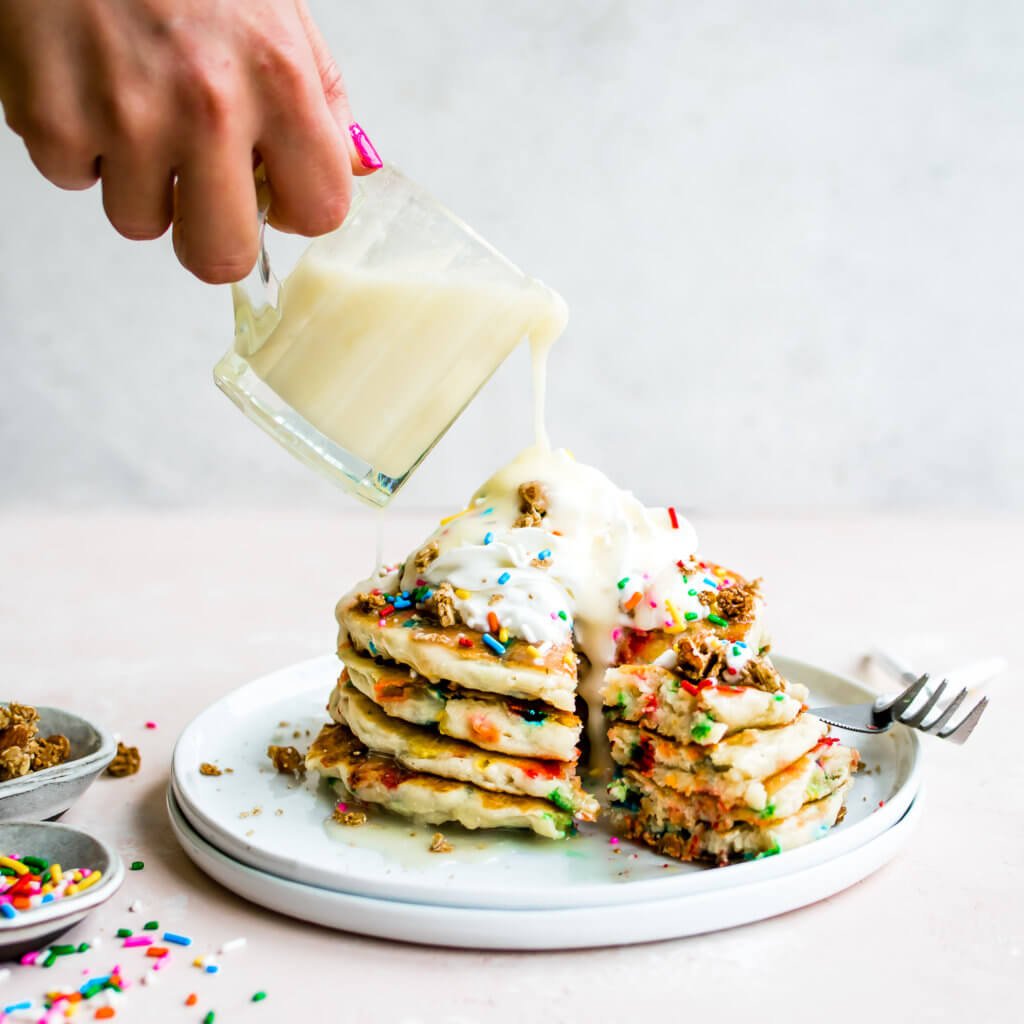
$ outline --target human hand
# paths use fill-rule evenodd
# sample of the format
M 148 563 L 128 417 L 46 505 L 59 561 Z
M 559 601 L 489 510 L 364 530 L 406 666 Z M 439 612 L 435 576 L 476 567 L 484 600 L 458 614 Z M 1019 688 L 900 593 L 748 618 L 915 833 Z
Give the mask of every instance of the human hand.
M 251 270 L 257 256 L 257 204 L 253 174 L 254 162 L 263 161 L 271 191 L 270 223 L 303 235 L 320 235 L 340 225 L 350 205 L 353 174 L 367 174 L 381 166 L 380 158 L 352 117 L 343 79 L 302 0 L 26 0 L 0 0 L 0 98 L 8 124 L 24 141 L 35 166 L 52 182 L 63 189 L 87 189 L 101 178 L 104 209 L 113 226 L 128 239 L 160 237 L 173 221 L 173 244 L 180 262 L 205 282 L 220 283 L 241 279 Z

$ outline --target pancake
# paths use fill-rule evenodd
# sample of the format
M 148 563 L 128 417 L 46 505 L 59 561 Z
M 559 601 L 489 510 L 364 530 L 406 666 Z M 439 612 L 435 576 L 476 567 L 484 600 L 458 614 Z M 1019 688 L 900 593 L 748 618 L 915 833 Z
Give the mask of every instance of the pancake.
M 434 726 L 445 735 L 471 742 L 482 748 L 520 756 L 570 761 L 578 757 L 577 745 L 582 727 L 579 717 L 538 702 L 523 702 L 467 690 L 450 683 L 430 683 L 415 675 L 407 668 L 391 662 L 380 663 L 346 646 L 339 652 L 347 670 L 347 681 L 388 714 L 415 725 Z
M 629 723 L 615 723 L 608 732 L 613 760 L 622 767 L 631 768 L 665 786 L 685 795 L 700 793 L 711 795 L 729 804 L 743 804 L 757 811 L 765 810 L 769 802 L 764 780 L 777 774 L 814 748 L 827 732 L 825 723 L 805 713 L 792 724 L 773 729 L 747 729 L 714 745 L 681 744 Z
M 750 686 L 689 684 L 675 673 L 655 665 L 629 665 L 609 669 L 606 674 L 602 697 L 608 718 L 631 722 L 681 742 L 711 745 L 746 728 L 768 728 L 789 724 L 799 715 L 808 696 L 806 687 L 787 683 L 782 691 L 772 693 Z
M 768 802 L 762 810 L 756 811 L 744 805 L 728 805 L 716 796 L 699 793 L 684 796 L 669 787 L 662 787 L 654 779 L 627 768 L 613 788 L 619 802 L 628 804 L 630 793 L 661 800 L 672 809 L 672 825 L 692 831 L 702 825 L 722 832 L 740 823 L 762 828 L 795 814 L 805 805 L 822 799 L 849 782 L 857 763 L 855 751 L 826 741 L 763 783 Z
M 841 817 L 844 800 L 852 781 L 841 782 L 828 796 L 805 804 L 797 811 L 787 817 L 756 824 L 742 822 L 720 830 L 704 823 L 682 824 L 691 819 L 688 799 L 670 790 L 647 783 L 646 792 L 630 791 L 630 801 L 634 806 L 616 807 L 615 822 L 627 837 L 639 839 L 663 854 L 687 861 L 708 860 L 721 864 L 796 848 L 822 837 Z
M 551 803 L 533 798 L 490 792 L 469 784 L 436 777 L 426 773 L 410 771 L 391 758 L 370 752 L 344 725 L 330 724 L 324 726 L 309 750 L 306 761 L 307 769 L 327 778 L 338 779 L 357 800 L 380 806 L 391 812 L 427 824 L 457 823 L 468 829 L 512 828 L 528 829 L 548 839 L 561 839 L 575 831 L 572 815 L 555 807 Z
M 544 652 L 521 640 L 512 640 L 506 645 L 504 654 L 495 653 L 483 640 L 484 634 L 462 625 L 442 626 L 427 618 L 416 607 L 395 611 L 382 618 L 377 612 L 361 610 L 355 597 L 340 601 L 335 612 L 340 627 L 339 652 L 349 639 L 354 647 L 408 666 L 431 682 L 454 681 L 469 689 L 527 700 L 541 700 L 563 711 L 574 712 L 578 658 L 570 643 L 549 645 Z
M 409 769 L 473 784 L 479 788 L 551 801 L 557 807 L 573 813 L 582 820 L 595 820 L 599 808 L 597 801 L 583 790 L 575 774 L 576 762 L 529 759 L 485 752 L 468 743 L 442 736 L 424 727 L 419 727 L 388 716 L 375 704 L 350 685 L 336 690 L 328 710 L 335 721 L 346 724 L 356 737 L 372 751 L 389 755 Z

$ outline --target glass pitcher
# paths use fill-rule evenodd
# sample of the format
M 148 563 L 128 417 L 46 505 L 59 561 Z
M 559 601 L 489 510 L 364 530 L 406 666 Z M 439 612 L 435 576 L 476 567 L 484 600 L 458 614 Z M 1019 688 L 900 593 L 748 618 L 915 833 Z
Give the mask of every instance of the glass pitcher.
M 266 213 L 261 213 L 259 261 L 248 279 L 233 287 L 236 340 L 214 370 L 215 382 L 244 413 L 300 460 L 374 506 L 385 506 L 511 351 L 528 334 L 535 343 L 549 343 L 564 327 L 567 309 L 559 296 L 518 269 L 433 198 L 391 166 L 359 181 L 351 209 L 341 228 L 312 242 L 282 284 L 273 275 L 263 244 Z

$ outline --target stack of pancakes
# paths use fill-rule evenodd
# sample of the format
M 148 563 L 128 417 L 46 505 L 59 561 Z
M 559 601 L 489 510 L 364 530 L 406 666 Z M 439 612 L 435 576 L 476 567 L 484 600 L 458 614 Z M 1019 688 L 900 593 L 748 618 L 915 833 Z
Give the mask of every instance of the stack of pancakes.
M 577 657 L 571 644 L 537 647 L 510 638 L 498 654 L 481 633 L 452 621 L 429 586 L 390 595 L 371 590 L 342 600 L 336 611 L 340 629 L 338 653 L 345 667 L 327 705 L 332 722 L 324 727 L 307 754 L 307 768 L 340 780 L 355 798 L 427 823 L 457 822 L 468 828 L 527 828 L 547 838 L 561 838 L 574 831 L 574 820 L 594 820 L 598 802 L 581 788 L 577 774 L 581 721 L 576 715 Z
M 715 565 L 680 566 L 681 573 L 729 581 L 700 591 L 707 618 L 669 630 L 624 630 L 615 665 L 607 671 L 602 696 L 610 726 L 608 734 L 616 774 L 609 788 L 618 828 L 666 854 L 686 860 L 712 860 L 719 863 L 791 849 L 820 837 L 840 819 L 858 756 L 829 735 L 827 725 L 806 712 L 807 688 L 785 681 L 772 665 L 760 631 L 758 587 Z

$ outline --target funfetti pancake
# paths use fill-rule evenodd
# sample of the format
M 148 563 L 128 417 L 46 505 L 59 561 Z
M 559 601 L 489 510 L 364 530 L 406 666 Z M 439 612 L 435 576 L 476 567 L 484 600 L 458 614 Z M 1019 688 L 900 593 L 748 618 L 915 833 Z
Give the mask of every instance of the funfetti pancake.
M 500 654 L 485 642 L 481 633 L 464 625 L 442 626 L 417 609 L 402 609 L 383 616 L 379 613 L 392 606 L 390 602 L 375 611 L 362 610 L 355 598 L 338 605 L 337 618 L 342 630 L 339 649 L 349 640 L 353 646 L 374 656 L 380 655 L 411 668 L 430 682 L 455 681 L 466 688 L 528 700 L 541 700 L 561 710 L 572 712 L 575 708 L 577 657 L 570 642 L 539 647 L 518 641 L 503 646 Z
M 610 668 L 606 674 L 602 696 L 609 719 L 631 722 L 683 743 L 713 744 L 746 728 L 767 728 L 788 724 L 800 714 L 807 698 L 806 688 L 788 683 L 779 691 L 769 692 L 753 686 L 725 682 L 720 676 L 693 684 L 676 673 L 656 665 L 628 665 Z
M 583 791 L 575 774 L 575 763 L 514 757 L 482 751 L 474 746 L 388 716 L 376 705 L 350 685 L 337 691 L 337 700 L 329 709 L 335 720 L 346 724 L 353 734 L 371 750 L 389 755 L 410 769 L 469 783 L 484 789 L 549 800 L 559 808 L 573 812 L 580 820 L 594 820 L 598 810 L 598 802 Z
M 682 794 L 669 787 L 659 785 L 655 778 L 627 768 L 610 789 L 615 804 L 628 807 L 631 793 L 659 801 L 663 815 L 675 828 L 693 831 L 701 827 L 722 831 L 741 823 L 757 828 L 769 828 L 782 819 L 797 813 L 805 804 L 819 801 L 849 782 L 857 763 L 856 752 L 827 740 L 776 775 L 762 781 L 768 802 L 759 812 L 741 804 L 728 804 L 718 797 L 706 793 Z
M 481 748 L 519 756 L 569 761 L 579 758 L 577 750 L 582 724 L 578 717 L 538 701 L 527 702 L 463 689 L 450 683 L 430 683 L 408 668 L 392 662 L 378 662 L 346 647 L 339 652 L 347 671 L 343 678 L 388 714 L 416 725 L 435 726 L 444 735 L 474 743 Z
M 852 783 L 848 781 L 837 786 L 831 794 L 816 801 L 806 803 L 792 815 L 758 826 L 742 822 L 721 831 L 702 823 L 690 829 L 674 824 L 673 819 L 688 811 L 686 800 L 670 790 L 655 788 L 649 794 L 637 795 L 635 808 L 619 807 L 615 813 L 616 824 L 626 836 L 642 840 L 660 853 L 687 861 L 706 860 L 721 864 L 796 848 L 820 838 L 840 819 L 846 794 Z
M 755 810 L 761 811 L 769 804 L 764 780 L 780 772 L 812 749 L 826 733 L 828 728 L 823 722 L 807 714 L 792 723 L 775 729 L 748 729 L 711 746 L 683 745 L 628 723 L 617 723 L 609 729 L 612 757 L 619 766 L 631 768 L 685 795 L 702 793 L 717 797 L 728 804 L 743 804 Z
M 543 800 L 488 791 L 472 785 L 410 770 L 388 756 L 372 753 L 344 725 L 330 724 L 324 726 L 309 750 L 306 761 L 307 770 L 317 772 L 323 777 L 339 780 L 356 799 L 426 824 L 458 823 L 469 829 L 509 828 L 530 830 L 547 839 L 563 839 L 575 830 L 572 815 Z

